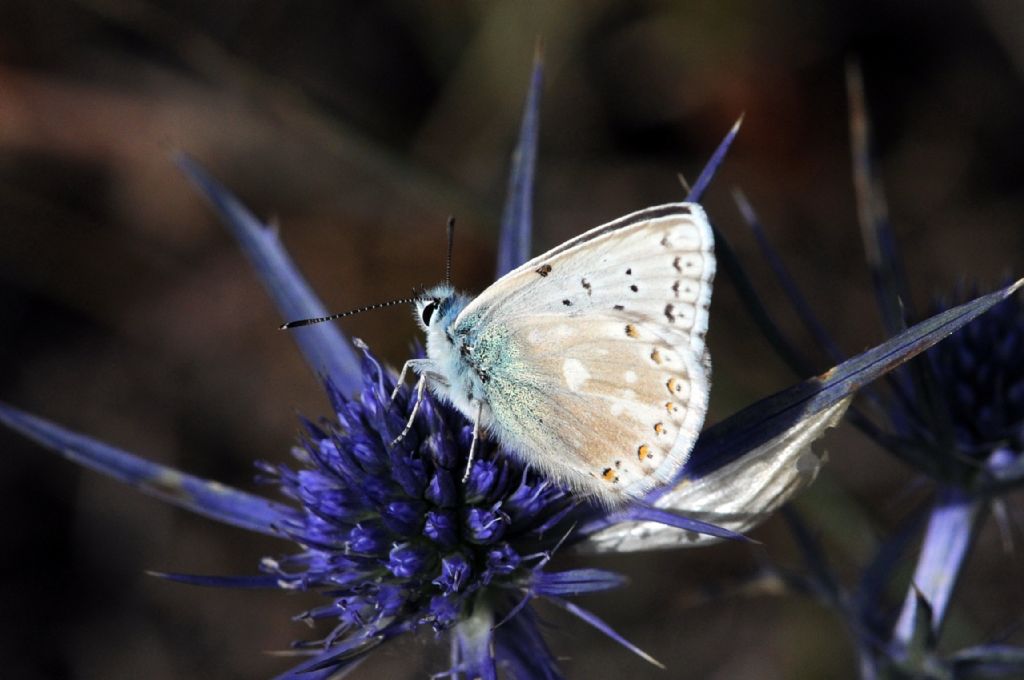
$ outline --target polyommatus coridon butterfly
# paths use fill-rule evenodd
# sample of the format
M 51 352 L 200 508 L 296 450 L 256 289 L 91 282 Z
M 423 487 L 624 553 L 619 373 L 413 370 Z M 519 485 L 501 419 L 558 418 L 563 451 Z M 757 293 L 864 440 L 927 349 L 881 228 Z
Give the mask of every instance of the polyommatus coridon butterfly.
M 414 299 L 416 318 L 426 334 L 426 358 L 407 361 L 399 382 L 410 368 L 418 374 L 417 400 L 426 388 L 455 406 L 474 423 L 473 451 L 482 429 L 498 440 L 505 449 L 582 494 L 594 496 L 609 505 L 623 503 L 673 479 L 688 458 L 706 415 L 711 362 L 704 342 L 715 266 L 712 231 L 702 208 L 695 203 L 678 203 L 648 208 L 586 232 L 511 271 L 474 298 L 455 291 L 447 281 Z

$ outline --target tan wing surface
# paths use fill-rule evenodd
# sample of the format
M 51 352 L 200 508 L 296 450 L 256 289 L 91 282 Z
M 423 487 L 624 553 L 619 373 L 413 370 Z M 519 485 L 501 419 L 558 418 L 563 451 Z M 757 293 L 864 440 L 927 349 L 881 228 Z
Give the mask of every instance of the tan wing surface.
M 489 426 L 503 443 L 533 464 L 583 492 L 593 493 L 612 503 L 640 495 L 655 486 L 666 483 L 683 465 L 699 433 L 707 408 L 708 379 L 702 359 L 685 349 L 680 352 L 658 327 L 638 319 L 626 320 L 617 315 L 595 313 L 582 318 L 548 314 L 518 318 L 529 322 L 520 325 L 516 319 L 502 329 L 500 343 L 504 349 L 502 363 L 489 371 L 486 385 L 491 413 Z

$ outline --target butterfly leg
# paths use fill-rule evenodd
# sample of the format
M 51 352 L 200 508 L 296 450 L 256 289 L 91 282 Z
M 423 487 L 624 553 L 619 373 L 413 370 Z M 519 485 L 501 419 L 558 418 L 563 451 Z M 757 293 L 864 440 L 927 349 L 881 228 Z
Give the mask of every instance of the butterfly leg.
M 470 475 L 477 445 L 480 435 L 480 423 L 482 419 L 483 401 L 477 403 L 477 414 L 474 420 L 473 433 L 470 449 L 468 454 L 466 468 L 461 483 L 465 484 Z
M 406 436 L 413 426 L 415 418 L 422 403 L 424 391 L 426 386 L 427 375 L 425 373 L 420 376 L 415 388 L 415 396 L 416 400 L 406 424 L 401 433 L 391 442 L 391 446 L 394 446 L 402 440 Z M 409 361 L 406 365 L 413 362 Z
M 432 362 L 428 359 L 412 359 L 406 361 L 403 366 L 396 381 L 395 387 L 391 395 L 391 401 L 393 402 L 397 396 L 400 389 L 404 383 L 409 369 L 411 368 L 422 374 L 424 372 L 418 369 L 425 369 L 429 367 Z

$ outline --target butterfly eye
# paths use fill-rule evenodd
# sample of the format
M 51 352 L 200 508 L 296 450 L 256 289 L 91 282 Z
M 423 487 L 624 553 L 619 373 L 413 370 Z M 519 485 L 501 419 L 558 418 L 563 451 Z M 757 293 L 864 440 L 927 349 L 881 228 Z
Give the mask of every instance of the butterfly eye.
M 431 301 L 425 305 L 422 310 L 421 315 L 424 325 L 425 326 L 429 326 L 433 314 L 437 306 L 437 301 Z

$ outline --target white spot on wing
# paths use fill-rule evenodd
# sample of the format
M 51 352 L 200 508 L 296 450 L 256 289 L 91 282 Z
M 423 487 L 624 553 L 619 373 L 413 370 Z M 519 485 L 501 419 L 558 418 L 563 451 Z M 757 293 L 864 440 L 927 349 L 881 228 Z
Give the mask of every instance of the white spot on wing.
M 567 358 L 563 363 L 562 372 L 569 390 L 578 391 L 582 386 L 590 377 L 590 375 L 585 366 L 579 360 L 572 358 Z
M 694 249 L 700 247 L 700 237 L 694 230 L 690 228 L 684 229 L 676 229 L 672 234 L 672 242 L 678 249 Z
M 624 376 L 625 381 L 629 384 L 634 384 L 637 380 L 637 375 L 635 371 L 631 370 L 626 370 Z

